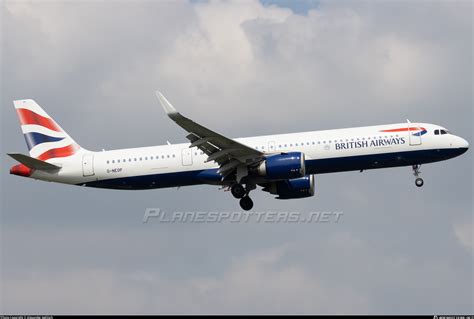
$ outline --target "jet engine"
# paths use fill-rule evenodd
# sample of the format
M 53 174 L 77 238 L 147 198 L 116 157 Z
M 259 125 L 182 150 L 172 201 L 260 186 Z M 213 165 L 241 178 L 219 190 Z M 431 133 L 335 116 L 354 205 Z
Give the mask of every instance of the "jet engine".
M 270 180 L 283 180 L 299 178 L 305 176 L 305 157 L 304 153 L 298 152 L 287 152 L 289 153 L 284 153 L 268 156 L 265 160 L 261 162 L 257 168 L 257 175 L 265 177 Z
M 277 199 L 287 199 L 302 198 L 314 196 L 315 192 L 315 186 L 314 175 L 308 175 L 303 177 L 281 181 L 273 182 L 266 185 L 263 190 L 275 195 L 278 195 Z

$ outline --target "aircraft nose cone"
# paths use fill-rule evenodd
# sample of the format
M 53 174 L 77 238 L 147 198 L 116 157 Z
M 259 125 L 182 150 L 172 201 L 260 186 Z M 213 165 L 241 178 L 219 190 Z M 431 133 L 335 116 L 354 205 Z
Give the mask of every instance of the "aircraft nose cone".
M 467 151 L 469 147 L 469 143 L 464 139 L 460 137 L 459 138 L 457 144 L 456 142 L 459 151 L 459 155 L 463 154 Z

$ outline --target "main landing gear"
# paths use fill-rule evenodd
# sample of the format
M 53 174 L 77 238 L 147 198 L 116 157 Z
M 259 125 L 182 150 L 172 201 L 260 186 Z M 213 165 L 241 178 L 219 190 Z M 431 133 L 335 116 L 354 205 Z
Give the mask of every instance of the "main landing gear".
M 424 184 L 424 182 L 422 178 L 418 176 L 421 174 L 420 167 L 421 169 L 421 165 L 413 165 L 412 167 L 414 176 L 416 177 L 415 181 L 415 185 L 418 187 L 422 187 Z
M 240 205 L 242 209 L 247 211 L 252 209 L 253 207 L 253 202 L 251 198 L 249 196 L 249 191 L 254 188 L 250 188 L 248 184 L 246 189 L 242 184 L 236 183 L 231 186 L 231 192 L 234 197 L 238 199 L 240 199 Z
M 240 199 L 240 205 L 243 210 L 248 211 L 252 209 L 253 207 L 253 202 L 251 198 L 247 195 Z
M 238 199 L 239 199 L 243 198 L 246 194 L 246 191 L 242 184 L 240 184 L 236 183 L 231 186 L 231 192 L 234 197 Z

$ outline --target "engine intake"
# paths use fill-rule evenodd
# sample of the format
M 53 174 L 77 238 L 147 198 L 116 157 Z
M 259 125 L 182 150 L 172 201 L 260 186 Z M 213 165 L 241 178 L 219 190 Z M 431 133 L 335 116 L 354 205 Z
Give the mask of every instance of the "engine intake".
M 257 171 L 258 175 L 263 176 L 271 180 L 283 180 L 299 178 L 305 176 L 305 157 L 304 153 L 298 152 L 291 152 L 287 153 L 283 153 L 270 156 L 258 166 Z

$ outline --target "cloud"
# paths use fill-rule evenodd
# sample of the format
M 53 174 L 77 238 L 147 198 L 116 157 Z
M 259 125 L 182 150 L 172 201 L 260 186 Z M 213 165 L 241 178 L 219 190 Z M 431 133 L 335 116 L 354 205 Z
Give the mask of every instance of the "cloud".
M 167 2 L 5 2 L 2 7 L 2 149 L 6 152 L 25 149 L 11 101 L 20 98 L 35 98 L 83 147 L 94 150 L 153 145 L 185 141 L 185 133 L 165 117 L 153 92 L 159 88 L 182 113 L 230 137 L 346 127 L 413 120 L 440 124 L 471 141 L 472 135 L 472 3 L 468 2 L 368 2 L 322 1 L 302 15 L 288 8 L 251 1 Z M 42 183 L 2 174 L 1 228 L 2 312 L 18 312 L 207 313 L 293 313 L 400 313 L 400 303 L 409 313 L 472 313 L 472 254 L 472 223 L 465 222 L 472 219 L 472 151 L 459 158 L 423 167 L 424 188 L 415 189 L 409 168 L 402 168 L 316 176 L 316 198 L 281 202 L 262 192 L 252 193 L 257 211 L 344 211 L 344 218 L 338 225 L 221 225 L 143 225 L 141 221 L 146 207 L 157 207 L 169 211 L 235 211 L 239 205 L 232 197 L 209 186 L 139 192 L 117 192 Z M 7 172 L 13 161 L 5 158 L 3 172 Z
M 151 229 L 142 225 L 138 228 L 121 230 L 97 228 L 57 229 L 51 227 L 36 229 L 32 226 L 10 229 L 5 234 L 6 238 L 19 237 L 17 246 L 8 245 L 4 255 L 7 260 L 16 259 L 17 265 L 4 270 L 3 290 L 8 292 L 3 301 L 5 312 L 26 313 L 211 313 L 363 313 L 396 312 L 400 303 L 406 304 L 406 312 L 449 311 L 465 307 L 463 298 L 451 299 L 448 290 L 431 295 L 425 291 L 435 290 L 439 285 L 448 286 L 454 285 L 462 295 L 469 295 L 469 286 L 461 285 L 464 280 L 458 276 L 460 260 L 423 254 L 420 262 L 416 255 L 390 248 L 391 254 L 385 254 L 390 243 L 376 244 L 369 238 L 363 238 L 339 227 L 316 230 L 326 235 L 314 242 L 309 243 L 303 239 L 284 239 L 281 243 L 255 244 L 242 251 L 232 245 L 233 237 L 218 236 L 227 243 L 224 248 L 211 237 L 208 242 L 193 230 L 184 232 L 178 228 L 171 231 L 156 225 Z M 185 239 L 182 245 L 170 244 L 168 240 L 176 231 L 181 238 L 186 232 L 194 240 Z M 395 298 L 389 298 L 405 291 L 408 286 L 411 290 Z M 203 266 L 202 258 L 215 262 Z M 217 270 L 212 269 L 217 259 L 220 265 Z M 47 294 L 37 294 L 47 289 Z M 237 231 L 236 236 L 241 236 L 241 231 Z
M 453 225 L 453 227 L 456 238 L 459 242 L 459 244 L 463 246 L 468 252 L 473 253 L 474 249 L 473 244 L 473 240 L 474 226 L 472 222 L 466 222 L 462 223 L 458 222 Z
M 359 312 L 363 313 L 368 311 L 368 299 L 350 288 L 335 288 L 323 284 L 299 266 L 287 261 L 282 264 L 286 248 L 279 248 L 236 258 L 221 276 L 196 278 L 174 281 L 167 279 L 166 274 L 153 272 L 135 271 L 123 273 L 113 269 L 85 269 L 46 273 L 31 273 L 23 277 L 13 279 L 9 278 L 4 282 L 6 291 L 8 291 L 6 311 L 29 313 L 198 313 L 327 313 L 336 307 L 339 313 Z M 242 310 L 242 305 L 246 305 L 246 309 Z
M 48 79 L 44 86 L 26 90 L 32 95 L 43 95 L 45 90 L 60 90 L 63 83 L 71 83 L 71 90 L 57 96 L 58 104 L 68 106 L 68 112 L 79 115 L 77 108 L 96 115 L 83 120 L 97 127 L 103 119 L 103 114 L 119 114 L 130 119 L 128 124 L 110 120 L 111 128 L 118 130 L 122 126 L 140 122 L 142 112 L 162 116 L 153 92 L 157 87 L 184 113 L 196 118 L 202 108 L 214 114 L 226 113 L 227 117 L 216 116 L 206 119 L 207 124 L 232 136 L 245 135 L 238 126 L 227 128 L 226 121 L 230 116 L 262 134 L 295 130 L 293 123 L 284 120 L 291 117 L 302 130 L 337 127 L 332 122 L 333 114 L 343 114 L 351 109 L 354 118 L 341 117 L 337 126 L 369 125 L 376 121 L 404 121 L 406 116 L 415 121 L 422 115 L 432 117 L 433 122 L 441 122 L 432 111 L 446 103 L 458 110 L 471 110 L 467 101 L 456 102 L 469 92 L 470 71 L 465 66 L 470 63 L 468 51 L 463 53 L 466 39 L 439 32 L 433 40 L 424 27 L 419 34 L 413 30 L 424 25 L 417 16 L 407 12 L 408 6 L 401 4 L 387 6 L 404 13 L 403 20 L 383 24 L 379 17 L 387 13 L 385 6 L 339 5 L 323 2 L 318 10 L 310 10 L 307 16 L 293 14 L 290 9 L 263 5 L 256 1 L 243 2 L 235 1 L 226 2 L 213 1 L 193 4 L 139 3 L 114 4 L 98 3 L 26 4 L 7 3 L 6 25 L 23 25 L 12 38 L 6 37 L 5 63 L 12 59 L 29 62 L 12 64 L 16 68 L 7 67 L 7 73 L 13 87 L 24 83 L 25 77 L 34 80 Z M 429 11 L 436 18 L 441 16 L 462 31 L 469 32 L 471 26 L 462 14 L 463 5 L 444 12 L 446 5 L 419 4 L 422 13 Z M 97 148 L 96 142 L 110 143 L 111 135 L 104 131 L 104 142 L 90 139 L 87 135 L 81 139 Z M 452 91 L 444 83 L 452 73 L 457 77 L 449 79 L 458 90 Z M 123 135 L 124 144 L 137 138 Z M 309 120 L 314 114 L 318 116 L 317 124 Z M 269 123 L 264 128 L 261 124 L 262 117 Z M 24 49 L 24 42 L 29 44 L 29 50 Z M 413 29 L 406 30 L 405 25 L 411 25 Z M 148 127 L 156 122 L 145 122 Z M 355 112 L 363 105 L 362 112 Z

